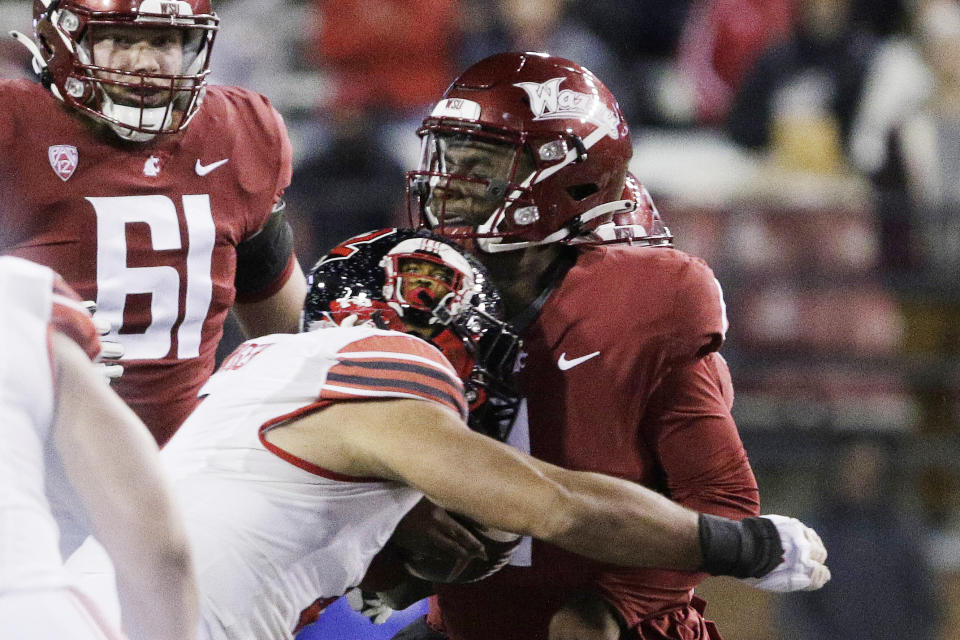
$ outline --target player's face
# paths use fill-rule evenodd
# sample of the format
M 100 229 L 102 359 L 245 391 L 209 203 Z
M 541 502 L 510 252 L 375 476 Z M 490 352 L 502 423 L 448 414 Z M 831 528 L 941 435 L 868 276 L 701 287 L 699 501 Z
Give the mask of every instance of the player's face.
M 184 35 L 181 29 L 166 27 L 149 28 L 128 26 L 104 26 L 91 31 L 92 63 L 97 66 L 129 72 L 163 76 L 181 74 L 184 67 Z M 131 86 L 102 85 L 109 96 L 118 104 L 129 106 L 159 107 L 168 104 L 173 94 L 171 80 L 160 78 L 146 78 L 141 82 L 140 78 L 116 73 L 97 72 L 98 78 Z
M 526 177 L 532 171 L 532 164 L 510 144 L 477 140 L 465 135 L 439 135 L 433 150 L 436 155 L 433 166 L 440 173 L 456 175 L 460 179 L 434 179 L 427 205 L 438 219 L 442 218 L 444 225 L 476 227 L 486 221 L 496 209 L 504 203 L 508 183 Z
M 433 300 L 438 300 L 451 291 L 451 285 L 453 277 L 453 270 L 443 265 L 424 260 L 414 259 L 402 259 L 399 266 L 403 281 L 402 294 L 404 298 L 412 301 L 421 302 L 412 296 L 422 288 Z
M 454 274 L 453 270 L 446 266 L 425 260 L 407 258 L 399 261 L 400 283 L 400 293 L 403 298 L 416 305 L 432 307 L 451 291 Z M 435 328 L 408 324 L 409 331 L 423 337 L 430 337 L 435 332 Z

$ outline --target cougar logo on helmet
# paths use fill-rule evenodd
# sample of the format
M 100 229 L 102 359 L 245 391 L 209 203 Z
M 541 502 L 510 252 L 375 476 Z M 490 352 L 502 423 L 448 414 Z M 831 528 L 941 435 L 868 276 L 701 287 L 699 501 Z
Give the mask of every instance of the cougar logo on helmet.
M 542 83 L 530 82 L 515 83 L 514 86 L 523 89 L 528 95 L 535 120 L 582 118 L 605 130 L 610 137 L 616 139 L 619 135 L 616 116 L 597 99 L 591 95 L 569 90 L 560 90 L 559 86 L 567 78 L 557 77 Z

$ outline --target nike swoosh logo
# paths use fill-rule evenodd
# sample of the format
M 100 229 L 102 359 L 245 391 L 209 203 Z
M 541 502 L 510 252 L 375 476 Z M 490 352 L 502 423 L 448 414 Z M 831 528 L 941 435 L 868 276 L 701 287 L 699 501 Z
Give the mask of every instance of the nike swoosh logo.
M 591 359 L 600 354 L 600 350 L 592 353 L 569 360 L 566 357 L 566 352 L 562 353 L 557 362 L 557 366 L 561 371 L 565 371 Z
M 198 176 L 205 176 L 217 168 L 229 162 L 229 157 L 204 166 L 198 158 L 195 165 L 195 171 Z

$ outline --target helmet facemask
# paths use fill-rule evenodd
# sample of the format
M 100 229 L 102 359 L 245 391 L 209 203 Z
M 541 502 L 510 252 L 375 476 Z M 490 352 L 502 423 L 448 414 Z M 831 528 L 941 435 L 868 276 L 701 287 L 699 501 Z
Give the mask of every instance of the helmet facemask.
M 470 246 L 469 237 L 483 253 L 497 253 L 556 243 L 568 243 L 608 221 L 616 206 L 632 151 L 628 127 L 612 94 L 590 71 L 568 60 L 534 52 L 508 52 L 488 57 L 467 69 L 452 83 L 418 130 L 424 145 L 419 169 L 408 173 L 408 206 L 413 221 Z M 497 170 L 485 173 L 444 154 L 459 144 L 470 144 L 500 160 L 491 164 Z M 463 194 L 473 199 L 465 203 Z
M 559 242 L 570 242 L 580 237 L 583 227 L 596 225 L 600 219 L 609 220 L 612 213 L 620 209 L 621 203 L 605 202 L 571 218 L 564 227 L 553 230 L 541 223 L 544 214 L 537 202 L 538 194 L 552 190 L 544 181 L 567 166 L 587 158 L 588 153 L 580 137 L 559 135 L 532 139 L 467 127 L 440 126 L 425 126 L 420 132 L 422 142 L 420 169 L 408 172 L 408 202 L 416 201 L 421 224 L 446 237 L 457 239 L 472 238 L 482 252 L 497 253 Z M 553 198 L 568 201 L 570 206 L 595 194 L 597 190 L 593 184 L 569 186 L 563 193 L 552 193 Z M 562 205 L 555 203 L 540 203 L 552 210 Z
M 513 370 L 520 348 L 520 339 L 502 319 L 498 293 L 493 288 L 479 262 L 462 252 L 451 243 L 425 231 L 386 229 L 354 237 L 335 248 L 318 262 L 308 276 L 309 289 L 304 312 L 305 330 L 325 327 L 364 324 L 413 334 L 431 343 L 443 352 L 463 382 L 470 410 L 469 425 L 475 430 L 496 437 L 507 437 L 519 404 L 519 397 L 513 387 Z
M 35 22 L 39 49 L 35 48 L 35 64 L 55 95 L 71 106 L 105 123 L 122 139 L 145 142 L 156 135 L 182 131 L 198 111 L 204 95 L 209 68 L 209 60 L 218 20 L 214 14 L 193 15 L 189 3 L 146 0 L 136 12 L 98 11 L 85 7 L 83 2 L 52 2 Z
M 508 242 L 524 232 L 529 224 L 540 219 L 530 193 L 530 186 L 535 171 L 534 164 L 524 144 L 512 136 L 467 128 L 437 128 L 421 129 L 422 144 L 420 170 L 408 172 L 408 180 L 419 198 L 420 213 L 426 225 L 451 239 L 463 234 L 478 240 L 484 250 L 502 242 Z

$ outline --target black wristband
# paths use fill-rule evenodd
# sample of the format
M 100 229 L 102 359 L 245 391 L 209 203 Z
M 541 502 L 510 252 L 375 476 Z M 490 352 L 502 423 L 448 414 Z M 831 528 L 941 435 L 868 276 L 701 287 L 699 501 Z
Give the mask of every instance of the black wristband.
M 783 560 L 783 549 L 780 537 L 775 525 L 770 519 L 759 517 L 752 517 L 737 521 L 707 514 L 699 514 L 699 538 L 703 561 L 699 569 L 713 575 L 726 575 L 738 578 L 761 577 L 769 573 Z

